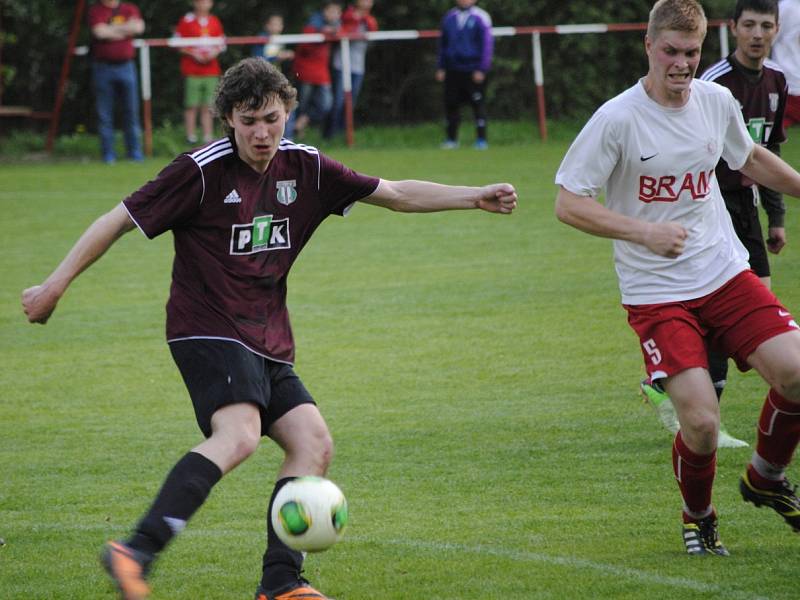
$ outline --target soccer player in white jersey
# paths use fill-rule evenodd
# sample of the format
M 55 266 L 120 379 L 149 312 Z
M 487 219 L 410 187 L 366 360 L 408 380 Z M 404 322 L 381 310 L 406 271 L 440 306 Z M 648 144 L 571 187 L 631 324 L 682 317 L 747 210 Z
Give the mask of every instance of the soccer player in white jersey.
M 92 224 L 46 281 L 22 292 L 23 309 L 31 322 L 46 323 L 73 279 L 94 262 L 124 234 L 138 227 L 149 239 L 171 230 L 174 238 L 175 257 L 167 313 L 167 337 L 172 355 L 186 383 L 204 439 L 177 461 L 151 505 L 127 540 L 107 543 L 101 560 L 126 600 L 143 600 L 151 592 L 147 578 L 151 565 L 206 500 L 218 481 L 256 451 L 262 437 L 269 436 L 283 451 L 284 459 L 266 514 L 282 486 L 300 475 L 325 475 L 333 453 L 331 434 L 312 397 L 292 369 L 294 346 L 286 303 L 287 279 L 295 259 L 322 221 L 332 215 L 343 215 L 358 201 L 402 212 L 426 212 L 473 208 L 506 215 L 516 208 L 517 194 L 509 183 L 481 187 L 451 186 L 413 180 L 390 181 L 357 173 L 313 148 L 283 139 L 288 114 L 296 106 L 296 91 L 275 67 L 259 58 L 248 58 L 227 70 L 217 89 L 215 106 L 228 135 L 195 151 L 181 154 L 152 180 Z M 305 555 L 288 547 L 279 539 L 267 517 L 267 544 L 255 600 L 326 600 L 301 575 Z M 242 597 L 240 593 L 229 590 L 229 597 Z
M 732 357 L 740 370 L 755 369 L 771 386 L 760 415 L 756 448 L 739 484 L 744 500 L 773 508 L 796 530 L 800 530 L 800 503 L 784 474 L 800 438 L 800 332 L 794 318 L 749 269 L 746 251 L 735 234 L 714 173 L 719 157 L 754 181 L 793 196 L 800 196 L 800 174 L 762 146 L 755 144 L 744 126 L 741 110 L 729 90 L 714 83 L 693 79 L 699 63 L 708 21 L 696 0 L 657 0 L 650 13 L 645 43 L 649 72 L 631 88 L 601 106 L 573 142 L 557 174 L 556 215 L 561 221 L 592 235 L 613 239 L 616 270 L 629 323 L 638 336 L 649 377 L 662 381 L 675 406 L 681 426 L 672 448 L 674 470 L 683 500 L 683 539 L 688 555 L 729 555 L 719 538 L 717 512 L 712 502 L 719 418 L 717 398 L 708 371 L 706 344 Z M 595 201 L 605 189 L 605 204 Z
M 731 54 L 707 68 L 699 78 L 717 83 L 729 89 L 739 103 L 748 131 L 755 142 L 780 156 L 780 144 L 786 140 L 786 134 L 782 123 L 787 99 L 787 82 L 785 75 L 776 64 L 767 60 L 772 43 L 779 29 L 779 13 L 777 0 L 737 0 L 729 26 L 737 46 Z M 750 267 L 767 287 L 771 287 L 771 272 L 767 252 L 778 254 L 787 242 L 784 224 L 785 206 L 781 194 L 762 186 L 755 186 L 749 178 L 733 170 L 722 160 L 717 166 L 716 177 L 736 234 L 748 252 Z M 641 390 L 647 399 L 655 408 L 663 424 L 675 434 L 679 425 L 669 397 L 656 382 L 650 382 L 648 377 L 640 383 Z M 709 351 L 709 373 L 720 400 L 727 382 L 728 357 Z M 728 434 L 721 424 L 719 432 L 718 447 L 747 447 L 747 443 Z M 768 215 L 768 237 L 765 241 L 759 216 L 759 203 Z

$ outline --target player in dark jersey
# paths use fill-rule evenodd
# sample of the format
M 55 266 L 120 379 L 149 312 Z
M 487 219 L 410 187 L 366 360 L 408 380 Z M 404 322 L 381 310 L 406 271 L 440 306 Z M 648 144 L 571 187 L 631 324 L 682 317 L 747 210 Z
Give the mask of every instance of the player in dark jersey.
M 712 65 L 699 78 L 728 87 L 740 104 L 745 122 L 753 140 L 780 156 L 780 144 L 786 140 L 783 119 L 788 94 L 786 79 L 779 66 L 767 58 L 779 27 L 779 12 L 777 0 L 738 0 L 730 24 L 730 30 L 736 40 L 736 48 L 729 56 Z M 785 207 L 781 193 L 758 185 L 738 171 L 732 171 L 723 159 L 716 167 L 716 176 L 736 233 L 749 253 L 750 267 L 766 286 L 770 288 L 770 268 L 766 252 L 779 253 L 786 243 L 784 223 Z M 643 392 L 656 406 L 663 423 L 669 428 L 669 423 L 677 424 L 670 401 L 657 382 L 645 380 L 642 384 Z M 728 357 L 709 351 L 709 370 L 718 398 L 722 395 L 726 382 L 728 367 Z M 742 447 L 748 444 L 731 436 L 721 426 L 719 434 L 719 447 Z M 758 203 L 762 203 L 768 218 L 768 237 L 765 244 L 758 212 Z
M 731 55 L 708 68 L 700 78 L 713 81 L 730 89 L 742 108 L 744 119 L 753 140 L 780 156 L 780 144 L 786 140 L 783 119 L 788 93 L 786 79 L 779 66 L 767 58 L 778 30 L 778 0 L 738 0 L 730 27 L 738 45 Z M 781 194 L 763 186 L 755 186 L 753 181 L 737 171 L 732 171 L 723 160 L 716 168 L 716 175 L 737 234 L 749 252 L 751 269 L 770 287 L 770 269 L 766 250 L 778 254 L 786 242 L 784 223 L 785 207 Z M 757 209 L 759 201 L 768 215 L 768 237 L 765 245 Z
M 252 58 L 241 61 L 223 75 L 214 105 L 229 135 L 194 152 L 181 154 L 152 180 L 90 226 L 44 284 L 24 290 L 21 302 L 30 322 L 45 323 L 73 279 L 94 262 L 123 234 L 137 227 L 150 239 L 170 229 L 174 237 L 175 255 L 170 296 L 167 307 L 167 341 L 190 394 L 204 440 L 178 461 L 128 541 L 107 543 L 101 559 L 126 600 L 145 598 L 150 593 L 146 576 L 153 561 L 202 504 L 219 479 L 251 455 L 266 434 L 284 450 L 284 460 L 272 497 L 286 482 L 300 475 L 325 475 L 332 456 L 332 440 L 324 419 L 293 369 L 294 347 L 286 305 L 286 279 L 295 258 L 318 226 L 329 214 L 343 215 L 358 200 L 405 213 L 477 208 L 507 215 L 516 207 L 517 193 L 509 183 L 479 187 L 457 187 L 419 181 L 390 181 L 358 174 L 314 149 L 282 139 L 287 117 L 296 104 L 296 92 L 283 75 L 266 61 Z M 286 547 L 277 537 L 267 517 L 268 541 L 256 597 L 260 600 L 287 600 L 291 598 L 325 598 L 300 577 L 303 555 Z

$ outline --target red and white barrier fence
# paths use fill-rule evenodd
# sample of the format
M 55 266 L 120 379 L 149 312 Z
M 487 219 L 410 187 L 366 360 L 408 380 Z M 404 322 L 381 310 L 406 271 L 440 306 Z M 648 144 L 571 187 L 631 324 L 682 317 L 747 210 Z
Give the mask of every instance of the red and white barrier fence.
M 287 44 L 331 42 L 340 44 L 342 60 L 343 86 L 345 97 L 346 140 L 349 146 L 354 145 L 354 130 L 352 96 L 352 79 L 350 60 L 350 42 L 354 40 L 366 40 L 372 42 L 440 38 L 440 30 L 395 30 L 335 35 L 315 34 L 291 34 L 272 36 L 236 36 L 221 38 L 180 38 L 138 39 L 134 42 L 139 51 L 141 94 L 143 102 L 143 121 L 145 153 L 152 156 L 152 93 L 150 59 L 150 48 L 169 47 L 231 45 L 253 45 L 271 42 Z M 505 37 L 525 35 L 531 35 L 533 79 L 536 90 L 539 135 L 544 142 L 547 138 L 546 115 L 541 38 L 543 34 L 569 35 L 584 34 L 602 34 L 616 32 L 645 31 L 648 23 L 614 23 L 610 24 L 575 24 L 548 26 L 504 27 L 492 28 L 493 37 Z M 729 53 L 727 22 L 721 20 L 709 21 L 709 26 L 718 28 L 721 51 L 723 58 Z M 86 54 L 89 50 L 85 47 L 74 48 L 74 54 Z

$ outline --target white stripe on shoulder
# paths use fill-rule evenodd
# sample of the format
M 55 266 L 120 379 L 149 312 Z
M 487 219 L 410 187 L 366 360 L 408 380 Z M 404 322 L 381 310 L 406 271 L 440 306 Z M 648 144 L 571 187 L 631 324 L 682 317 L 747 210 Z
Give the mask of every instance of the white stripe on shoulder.
M 723 59 L 709 67 L 700 77 L 701 80 L 712 81 L 731 71 L 732 67 L 727 59 Z
M 205 178 L 202 167 L 221 157 L 233 154 L 234 150 L 230 138 L 226 137 L 213 142 L 189 155 L 196 164 L 199 170 L 203 187 L 199 204 L 203 204 L 206 187 L 205 182 Z
M 233 147 L 229 138 L 225 137 L 210 144 L 188 155 L 201 167 L 210 162 L 220 157 L 233 153 Z
M 473 6 L 471 9 L 472 13 L 474 14 L 484 21 L 487 26 L 490 27 L 492 26 L 492 20 L 490 14 L 486 11 L 479 7 Z
M 304 151 L 311 154 L 320 154 L 317 148 L 303 144 L 296 143 L 292 141 L 285 138 L 282 138 L 279 145 L 279 149 L 284 151 L 289 150 L 297 150 Z

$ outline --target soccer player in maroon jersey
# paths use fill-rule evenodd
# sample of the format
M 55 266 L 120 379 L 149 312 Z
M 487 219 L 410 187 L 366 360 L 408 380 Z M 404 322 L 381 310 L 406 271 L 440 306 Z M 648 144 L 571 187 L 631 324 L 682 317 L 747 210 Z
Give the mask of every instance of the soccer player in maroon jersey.
M 739 102 L 748 131 L 755 142 L 780 156 L 780 144 L 786 140 L 783 120 L 788 94 L 786 79 L 778 65 L 767 58 L 779 28 L 779 10 L 777 0 L 738 0 L 729 27 L 736 41 L 736 48 L 730 55 L 709 67 L 699 78 L 728 87 Z M 770 288 L 770 270 L 767 251 L 778 254 L 786 243 L 784 223 L 785 207 L 781 193 L 759 185 L 738 171 L 733 172 L 723 159 L 717 166 L 716 175 L 737 236 L 748 251 L 750 268 Z M 672 411 L 671 402 L 657 381 L 644 380 L 641 385 L 644 394 L 656 407 L 665 425 L 669 423 L 667 415 Z M 728 370 L 728 358 L 710 350 L 709 355 L 709 370 L 718 398 L 722 395 L 726 382 Z M 748 444 L 731 436 L 721 427 L 718 442 L 720 447 L 742 447 Z M 765 244 L 758 212 L 758 203 L 763 205 L 768 217 L 768 237 Z
M 263 435 L 272 438 L 285 453 L 272 498 L 287 481 L 302 475 L 325 475 L 332 456 L 332 440 L 327 426 L 309 393 L 292 369 L 294 347 L 286 305 L 286 280 L 293 262 L 319 224 L 330 214 L 344 215 L 356 200 L 402 212 L 427 212 L 457 209 L 478 209 L 501 214 L 512 213 L 518 200 L 513 186 L 503 183 L 477 187 L 446 186 L 424 181 L 390 181 L 356 173 L 309 146 L 296 144 L 282 138 L 288 114 L 296 106 L 296 91 L 275 67 L 255 57 L 239 62 L 222 76 L 214 107 L 230 135 L 191 153 L 181 154 L 154 178 L 90 226 L 56 269 L 42 284 L 25 290 L 21 297 L 29 322 L 46 323 L 71 281 L 103 254 L 120 236 L 137 227 L 150 239 L 170 229 L 174 237 L 175 257 L 167 317 L 167 342 L 191 396 L 198 424 L 205 438 L 174 465 L 152 505 L 127 541 L 110 541 L 105 547 L 101 560 L 126 600 L 145 598 L 150 593 L 146 577 L 153 560 L 199 508 L 219 479 L 255 452 Z M 304 555 L 285 546 L 277 537 L 267 517 L 268 541 L 256 599 L 326 598 L 300 576 Z

